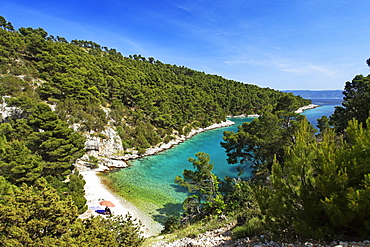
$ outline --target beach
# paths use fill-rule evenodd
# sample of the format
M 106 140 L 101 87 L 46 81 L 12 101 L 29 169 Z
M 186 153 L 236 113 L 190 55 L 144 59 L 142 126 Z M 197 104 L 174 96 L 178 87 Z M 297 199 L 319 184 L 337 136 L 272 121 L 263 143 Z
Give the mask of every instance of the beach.
M 302 113 L 306 110 L 311 109 L 318 107 L 319 107 L 319 105 L 311 104 L 306 106 L 300 107 L 297 111 L 296 109 L 295 113 Z
M 112 201 L 115 205 L 115 207 L 111 208 L 113 214 L 118 215 L 125 215 L 129 213 L 135 218 L 140 220 L 144 226 L 142 227 L 143 235 L 146 237 L 159 235 L 163 227 L 161 224 L 153 220 L 151 216 L 139 210 L 139 209 L 123 198 L 117 195 L 104 184 L 103 183 L 98 173 L 106 171 L 114 167 L 120 167 L 122 168 L 128 165 L 123 161 L 137 158 L 148 155 L 153 155 L 162 151 L 170 148 L 190 138 L 196 134 L 208 130 L 236 124 L 228 119 L 227 121 L 209 126 L 210 127 L 194 130 L 186 136 L 182 136 L 169 142 L 170 143 L 160 145 L 160 146 L 148 149 L 146 153 L 140 156 L 136 154 L 132 154 L 118 157 L 113 157 L 113 160 L 120 161 L 121 166 L 112 164 L 110 167 L 103 164 L 99 164 L 99 168 L 93 169 L 89 168 L 83 161 L 78 161 L 76 165 L 80 173 L 84 178 L 86 182 L 85 187 L 85 196 L 87 200 L 87 204 L 89 208 L 86 213 L 80 216 L 82 218 L 90 217 L 92 215 L 99 215 L 94 211 L 100 206 L 98 202 L 105 200 Z M 318 105 L 311 105 L 298 109 L 303 111 L 304 110 L 316 107 Z M 253 115 L 253 117 L 258 117 L 258 115 Z
M 80 215 L 80 218 L 87 218 L 93 216 L 103 216 L 94 211 L 98 209 L 103 209 L 105 208 L 98 203 L 104 200 L 110 201 L 116 206 L 111 208 L 112 213 L 115 215 L 125 215 L 128 213 L 133 216 L 133 218 L 140 220 L 143 225 L 142 229 L 144 237 L 147 237 L 159 235 L 163 227 L 161 224 L 155 221 L 147 214 L 141 211 L 132 204 L 116 194 L 105 185 L 98 174 L 102 172 L 106 172 L 111 168 L 119 167 L 113 163 L 111 167 L 100 164 L 98 168 L 90 168 L 87 162 L 82 161 L 84 160 L 78 160 L 75 164 L 76 168 L 83 177 L 86 183 L 84 187 L 85 191 L 85 197 L 87 201 L 88 210 L 84 214 Z M 148 149 L 144 155 L 132 155 L 121 157 L 117 158 L 121 161 L 137 158 L 148 155 L 153 155 L 157 153 L 170 148 L 190 138 L 196 134 L 208 130 L 236 124 L 228 119 L 227 121 L 212 125 L 208 127 L 191 131 L 187 136 L 182 136 L 166 144 L 162 144 L 160 147 Z M 120 168 L 124 168 L 124 162 L 120 162 Z
M 84 187 L 85 191 L 85 197 L 87 201 L 88 210 L 84 214 L 80 215 L 80 218 L 87 218 L 93 216 L 100 216 L 105 217 L 104 215 L 100 215 L 94 211 L 100 208 L 101 209 L 105 208 L 98 203 L 105 200 L 112 202 L 116 206 L 110 208 L 113 215 L 125 215 L 129 213 L 134 218 L 140 220 L 143 225 L 142 229 L 144 237 L 154 236 L 159 234 L 162 230 L 163 226 L 141 211 L 129 202 L 125 200 L 121 197 L 115 194 L 106 186 L 102 183 L 101 179 L 97 173 L 104 171 L 101 169 L 92 169 L 88 168 L 81 163 L 77 163 L 76 165 L 79 172 L 83 177 L 86 182 Z

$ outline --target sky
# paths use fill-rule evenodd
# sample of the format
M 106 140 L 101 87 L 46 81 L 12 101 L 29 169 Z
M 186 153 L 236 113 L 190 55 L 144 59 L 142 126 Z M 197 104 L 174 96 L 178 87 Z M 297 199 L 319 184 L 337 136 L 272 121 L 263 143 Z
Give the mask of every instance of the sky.
M 346 81 L 351 81 L 355 75 L 361 74 L 367 76 L 370 70 L 365 61 L 370 57 L 370 1 L 364 0 L 103 0 L 65 0 L 61 1 L 47 0 L 0 0 L 0 14 L 17 29 L 21 27 L 43 28 L 50 35 L 63 37 L 70 41 L 74 39 L 92 41 L 106 47 L 115 49 L 125 56 L 136 54 L 146 57 L 152 57 L 164 63 L 174 64 L 210 74 L 214 74 L 233 80 L 279 90 L 343 90 Z

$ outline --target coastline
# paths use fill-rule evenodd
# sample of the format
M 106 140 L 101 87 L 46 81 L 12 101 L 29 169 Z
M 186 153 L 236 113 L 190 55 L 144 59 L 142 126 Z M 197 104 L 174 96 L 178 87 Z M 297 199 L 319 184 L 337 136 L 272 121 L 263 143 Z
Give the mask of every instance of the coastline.
M 99 168 L 95 169 L 91 169 L 80 163 L 76 163 L 75 165 L 86 182 L 84 187 L 85 191 L 85 196 L 87 203 L 88 208 L 86 212 L 79 216 L 83 219 L 93 216 L 97 216 L 106 217 L 103 215 L 101 215 L 95 212 L 98 208 L 104 209 L 104 207 L 100 206 L 99 202 L 105 200 L 111 201 L 116 207 L 111 207 L 111 210 L 114 215 L 120 215 L 124 216 L 129 213 L 136 221 L 140 221 L 143 225 L 141 229 L 143 232 L 143 236 L 146 237 L 154 236 L 159 234 L 163 227 L 141 211 L 129 202 L 123 198 L 117 195 L 103 183 L 101 177 L 97 174 L 105 170 Z
M 236 124 L 230 120 L 226 120 L 226 121 L 203 128 L 192 130 L 187 136 L 183 135 L 165 144 L 161 144 L 156 147 L 147 149 L 145 153 L 141 155 L 136 153 L 123 155 L 124 156 L 110 156 L 109 161 L 104 164 L 100 164 L 98 168 L 90 168 L 85 164 L 87 163 L 80 160 L 76 162 L 76 168 L 83 177 L 86 182 L 84 189 L 85 189 L 85 197 L 87 201 L 88 210 L 84 214 L 80 215 L 80 218 L 85 218 L 99 215 L 95 211 L 99 206 L 99 201 L 108 200 L 114 203 L 115 207 L 111 208 L 113 214 L 118 215 L 125 215 L 128 213 L 141 222 L 143 225 L 142 229 L 144 237 L 158 236 L 163 228 L 161 224 L 155 221 L 148 215 L 141 211 L 135 206 L 118 195 L 103 183 L 101 178 L 98 174 L 102 172 L 108 171 L 112 168 L 123 168 L 128 166 L 125 161 L 140 158 L 145 156 L 154 155 L 165 150 L 169 149 L 178 144 L 187 140 L 197 134 L 212 129 L 230 126 Z M 312 104 L 299 108 L 295 113 L 301 113 L 305 110 L 320 107 L 317 105 Z M 255 118 L 260 116 L 258 114 L 250 115 L 228 116 L 226 117 L 230 118 L 252 117 Z M 108 162 L 111 165 L 107 165 Z
M 107 200 L 112 202 L 116 206 L 111 208 L 112 213 L 115 215 L 125 215 L 128 213 L 143 224 L 142 230 L 144 237 L 147 237 L 159 235 L 163 227 L 162 225 L 140 210 L 135 206 L 120 196 L 118 195 L 103 183 L 99 173 L 109 171 L 110 167 L 121 168 L 127 167 L 129 165 L 121 161 L 139 158 L 144 156 L 153 155 L 170 148 L 190 138 L 199 133 L 209 130 L 234 125 L 235 123 L 230 120 L 226 120 L 226 121 L 203 128 L 200 128 L 196 130 L 192 130 L 188 135 L 179 137 L 166 144 L 162 144 L 157 147 L 147 149 L 146 153 L 142 155 L 133 154 L 122 156 L 110 157 L 118 163 L 112 162 L 113 166 L 108 166 L 100 164 L 98 168 L 89 168 L 88 163 L 81 160 L 78 160 L 75 164 L 76 168 L 83 177 L 86 183 L 84 187 L 85 191 L 85 197 L 87 201 L 88 210 L 84 214 L 80 215 L 80 218 L 87 218 L 93 216 L 102 216 L 95 212 L 96 209 L 103 207 L 99 205 L 99 201 Z
M 172 148 L 172 147 L 181 143 L 187 140 L 197 134 L 208 130 L 230 126 L 236 124 L 232 121 L 230 120 L 226 120 L 220 123 L 213 124 L 205 128 L 201 128 L 194 130 L 190 131 L 190 133 L 186 135 L 182 135 L 177 137 L 173 140 L 172 140 L 167 143 L 163 143 L 156 146 L 157 147 L 148 148 L 145 153 L 140 155 L 137 151 L 132 151 L 132 154 L 118 155 L 112 155 L 109 157 L 111 160 L 122 161 L 126 161 L 135 159 L 156 154 L 165 150 Z M 117 168 L 121 167 L 123 166 L 111 166 Z
M 313 109 L 317 107 L 320 107 L 320 105 L 313 104 L 309 104 L 309 105 L 298 108 L 295 112 L 296 113 L 302 113 L 306 110 Z M 241 114 L 243 115 L 232 116 L 230 115 L 226 117 L 229 118 L 241 118 L 246 117 L 257 118 L 261 115 L 257 114 L 247 115 Z
M 312 104 L 309 105 L 301 107 L 294 112 L 297 113 L 303 113 L 305 110 L 312 109 L 319 107 L 320 107 L 320 105 Z

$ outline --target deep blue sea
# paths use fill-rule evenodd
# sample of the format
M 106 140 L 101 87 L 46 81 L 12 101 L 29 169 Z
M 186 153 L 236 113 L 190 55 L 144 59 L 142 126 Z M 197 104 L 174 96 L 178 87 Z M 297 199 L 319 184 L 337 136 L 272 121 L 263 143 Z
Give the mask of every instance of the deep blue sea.
M 174 183 L 174 178 L 182 173 L 184 169 L 192 169 L 192 165 L 188 160 L 189 156 L 195 158 L 196 152 L 205 152 L 209 154 L 212 162 L 214 163 L 214 173 L 223 179 L 226 176 L 233 177 L 237 177 L 236 165 L 230 165 L 226 162 L 227 157 L 224 150 L 220 145 L 224 131 L 237 131 L 237 126 L 244 122 L 253 120 L 253 118 L 233 118 L 235 125 L 223 128 L 216 129 L 200 133 L 188 140 L 170 149 L 155 155 L 142 158 L 130 162 L 130 168 L 126 168 L 116 172 L 111 173 L 107 176 L 112 180 L 112 185 L 117 189 L 124 198 L 132 203 L 145 212 L 159 218 L 162 215 L 177 212 L 181 209 L 181 205 L 187 194 L 185 190 Z M 317 123 L 317 119 L 324 115 L 329 117 L 334 111 L 335 106 L 341 105 L 341 99 L 311 99 L 313 104 L 317 104 L 321 106 L 314 109 L 307 110 L 303 113 L 314 127 Z M 248 172 L 242 176 L 250 176 Z

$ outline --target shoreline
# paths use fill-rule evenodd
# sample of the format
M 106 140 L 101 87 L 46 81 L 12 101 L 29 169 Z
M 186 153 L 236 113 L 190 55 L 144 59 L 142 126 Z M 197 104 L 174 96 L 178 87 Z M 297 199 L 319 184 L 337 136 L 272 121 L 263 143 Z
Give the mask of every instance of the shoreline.
M 313 109 L 319 107 L 320 107 L 320 105 L 310 104 L 309 105 L 301 107 L 294 112 L 297 113 L 302 113 L 306 110 Z
M 111 162 L 112 166 L 101 165 L 97 168 L 89 168 L 88 163 L 81 160 L 76 161 L 75 166 L 86 182 L 84 187 L 88 210 L 80 216 L 81 219 L 93 216 L 104 216 L 95 212 L 96 209 L 104 207 L 99 205 L 99 201 L 107 200 L 112 202 L 116 206 L 111 208 L 112 213 L 115 215 L 120 215 L 125 216 L 128 212 L 136 221 L 140 221 L 143 225 L 142 229 L 144 237 L 156 236 L 160 234 L 163 227 L 160 223 L 151 218 L 151 216 L 143 212 L 134 205 L 117 194 L 111 189 L 103 183 L 99 173 L 105 172 L 110 170 L 110 168 L 124 168 L 129 166 L 128 164 L 122 165 L 122 160 L 126 161 L 139 158 L 146 156 L 153 155 L 168 149 L 187 140 L 197 134 L 208 130 L 230 126 L 236 124 L 230 120 L 226 120 L 226 121 L 203 128 L 200 128 L 196 130 L 192 130 L 188 135 L 179 137 L 166 144 L 162 144 L 157 147 L 147 149 L 147 151 L 142 155 L 133 154 L 129 155 L 113 157 L 109 157 L 118 163 Z
M 156 236 L 160 233 L 163 227 L 161 224 L 155 221 L 149 216 L 140 210 L 138 208 L 122 197 L 118 195 L 103 183 L 99 173 L 105 171 L 104 168 L 91 169 L 80 163 L 75 163 L 76 167 L 86 182 L 84 188 L 85 192 L 85 196 L 87 203 L 88 208 L 86 212 L 80 215 L 79 218 L 83 219 L 88 218 L 92 216 L 97 216 L 106 217 L 102 215 L 95 212 L 95 210 L 100 209 L 104 209 L 104 207 L 99 204 L 100 201 L 107 200 L 112 202 L 116 207 L 110 207 L 112 214 L 125 216 L 126 214 L 130 214 L 136 222 L 140 221 L 143 225 L 141 228 L 144 237 Z
M 154 155 L 171 148 L 174 146 L 179 144 L 189 139 L 199 133 L 209 130 L 230 126 L 236 124 L 232 121 L 226 119 L 226 120 L 220 123 L 213 124 L 207 127 L 194 130 L 190 131 L 189 134 L 179 136 L 172 140 L 167 143 L 163 143 L 151 148 L 146 149 L 146 153 L 139 155 L 137 151 L 132 151 L 132 154 L 118 155 L 112 155 L 108 158 L 116 161 L 127 161 L 132 160 L 140 158 L 147 156 Z M 111 166 L 111 167 L 115 168 L 119 168 L 128 166 L 127 164 L 122 166 L 123 165 Z M 117 162 L 117 165 L 121 163 Z
M 84 162 L 80 160 L 76 162 L 76 168 L 83 177 L 86 183 L 84 187 L 85 191 L 85 197 L 87 201 L 88 210 L 84 214 L 80 215 L 80 218 L 85 218 L 100 215 L 95 212 L 96 208 L 100 206 L 98 201 L 108 200 L 114 203 L 115 207 L 111 208 L 113 214 L 125 216 L 128 212 L 135 219 L 143 224 L 142 230 L 144 237 L 158 236 L 163 228 L 163 227 L 160 223 L 155 221 L 148 215 L 140 210 L 135 206 L 117 194 L 103 183 L 99 173 L 108 171 L 112 168 L 123 168 L 128 167 L 127 161 L 130 160 L 140 158 L 146 156 L 158 154 L 158 153 L 171 148 L 189 139 L 197 134 L 208 130 L 230 126 L 236 124 L 232 121 L 227 119 L 220 123 L 209 126 L 205 128 L 200 128 L 196 130 L 192 130 L 187 136 L 183 135 L 165 144 L 161 144 L 156 147 L 147 149 L 145 153 L 141 155 L 135 154 L 127 154 L 123 156 L 113 156 L 109 157 L 110 161 L 112 165 L 101 165 L 97 168 L 93 169 L 86 166 Z M 319 105 L 310 104 L 310 105 L 299 108 L 295 113 L 301 113 L 306 110 L 319 107 Z M 228 116 L 226 118 L 236 118 L 249 117 L 256 118 L 260 116 L 258 114 L 250 115 Z

